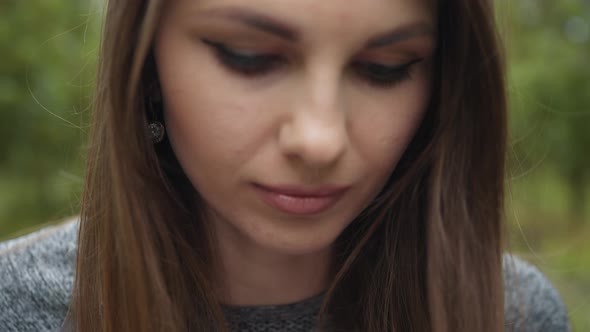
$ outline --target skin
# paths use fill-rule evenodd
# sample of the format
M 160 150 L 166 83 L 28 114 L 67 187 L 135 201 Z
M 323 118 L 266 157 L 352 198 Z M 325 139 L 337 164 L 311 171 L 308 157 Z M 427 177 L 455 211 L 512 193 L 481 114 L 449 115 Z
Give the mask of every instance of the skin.
M 435 45 L 435 14 L 428 2 L 413 0 L 377 0 L 344 2 L 337 0 L 199 0 L 168 1 L 156 36 L 154 48 L 164 103 L 167 134 L 179 162 L 204 201 L 217 238 L 220 261 L 218 287 L 222 303 L 238 305 L 282 304 L 295 302 L 315 295 L 325 290 L 332 276 L 329 268 L 332 255 L 332 244 L 343 230 L 378 194 L 407 146 L 422 118 L 430 97 L 431 59 Z M 338 185 L 347 188 L 335 204 L 326 210 L 312 215 L 294 215 L 278 210 L 263 201 L 252 184 L 313 186 Z M 246 75 L 227 67 L 219 58 L 218 49 L 204 41 L 221 44 L 235 52 L 248 55 L 269 54 L 280 60 L 262 74 Z M 367 62 L 390 66 L 407 64 L 415 60 L 422 60 L 411 66 L 407 79 L 385 86 L 372 83 L 364 71 L 359 73 L 357 64 Z M 290 33 L 273 33 L 252 22 L 253 14 L 287 27 Z M 367 47 L 368 43 L 393 31 L 406 33 L 375 47 Z

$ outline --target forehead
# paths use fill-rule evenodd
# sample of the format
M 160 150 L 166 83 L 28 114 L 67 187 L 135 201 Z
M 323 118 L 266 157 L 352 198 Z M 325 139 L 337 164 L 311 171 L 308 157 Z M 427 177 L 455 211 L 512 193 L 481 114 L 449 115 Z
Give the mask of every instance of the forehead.
M 187 19 L 195 19 L 225 10 L 244 10 L 253 11 L 264 15 L 297 28 L 305 35 L 327 32 L 342 34 L 372 32 L 389 29 L 398 25 L 410 24 L 417 22 L 430 24 L 434 29 L 435 23 L 434 5 L 432 0 L 197 0 L 176 0 L 168 2 L 169 9 Z

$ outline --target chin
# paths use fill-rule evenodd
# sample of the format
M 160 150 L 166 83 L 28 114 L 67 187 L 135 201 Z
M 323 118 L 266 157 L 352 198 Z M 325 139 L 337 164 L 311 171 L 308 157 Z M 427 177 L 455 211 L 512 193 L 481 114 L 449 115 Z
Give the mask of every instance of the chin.
M 290 235 L 286 235 L 283 237 L 277 236 L 276 238 L 259 240 L 258 245 L 265 248 L 269 251 L 279 254 L 293 256 L 298 256 L 314 254 L 328 250 L 331 248 L 338 234 L 333 235 L 335 236 L 314 237 L 310 239 L 310 236 L 298 238 Z
M 248 227 L 244 230 L 248 238 L 259 247 L 278 254 L 291 255 L 305 255 L 319 252 L 329 250 L 348 223 L 331 220 L 321 220 L 305 221 L 302 220 L 294 222 L 285 220 L 284 224 L 269 226 L 270 225 Z

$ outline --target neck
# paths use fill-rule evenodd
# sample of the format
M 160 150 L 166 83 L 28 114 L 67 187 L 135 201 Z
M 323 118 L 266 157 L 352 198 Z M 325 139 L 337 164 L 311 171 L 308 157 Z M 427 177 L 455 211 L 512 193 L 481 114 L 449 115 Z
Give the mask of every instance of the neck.
M 216 273 L 219 277 L 218 291 L 223 304 L 237 306 L 278 305 L 298 302 L 315 296 L 326 290 L 331 279 L 331 273 L 332 247 L 324 248 L 318 251 L 301 254 L 294 254 L 278 253 L 267 248 L 261 247 L 236 236 L 224 236 L 217 243 L 218 249 L 217 256 L 220 260 Z

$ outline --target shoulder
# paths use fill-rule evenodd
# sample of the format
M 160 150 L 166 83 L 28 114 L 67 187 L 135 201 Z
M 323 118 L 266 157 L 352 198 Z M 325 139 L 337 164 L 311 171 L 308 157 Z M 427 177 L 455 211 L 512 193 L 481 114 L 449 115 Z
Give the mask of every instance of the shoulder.
M 547 278 L 534 266 L 512 255 L 505 255 L 503 259 L 503 268 L 505 303 L 506 331 L 523 332 L 565 332 L 570 331 L 569 321 L 566 308 L 557 291 Z
M 72 288 L 74 277 L 78 222 L 74 219 L 57 226 L 51 226 L 19 238 L 0 243 L 0 331 L 55 331 L 60 329 L 67 312 L 70 292 Z

